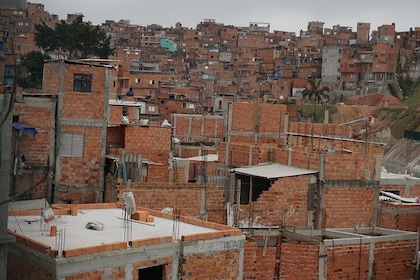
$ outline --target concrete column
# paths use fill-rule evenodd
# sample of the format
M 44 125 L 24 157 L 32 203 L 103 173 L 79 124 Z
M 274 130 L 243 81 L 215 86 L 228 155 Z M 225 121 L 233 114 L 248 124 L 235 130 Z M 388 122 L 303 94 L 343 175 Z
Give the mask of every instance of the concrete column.
M 322 229 L 322 225 L 323 221 L 322 219 L 323 205 L 323 195 L 325 180 L 325 154 L 320 154 L 319 157 L 319 166 L 318 185 L 318 189 L 316 210 L 315 219 L 316 222 L 315 227 L 317 229 Z
M 62 123 L 61 119 L 63 118 L 62 113 L 64 104 L 63 100 L 64 96 L 64 90 L 65 76 L 66 74 L 64 61 L 60 65 L 60 74 L 58 94 L 57 102 L 56 107 L 56 120 L 55 139 L 55 143 L 60 143 L 60 137 L 62 129 Z M 54 160 L 55 164 L 53 174 L 54 172 L 54 178 L 52 190 L 52 194 L 51 203 L 58 203 L 58 194 L 57 190 L 58 186 L 58 183 L 61 179 L 61 167 L 59 157 L 59 144 L 55 148 L 55 155 Z
M 242 247 L 239 252 L 239 256 L 238 273 L 238 278 L 236 279 L 241 280 L 243 279 L 244 259 L 244 247 Z
M 288 152 L 288 159 L 287 163 L 290 167 L 292 164 L 292 156 L 293 152 L 292 154 L 293 151 L 291 147 L 289 147 Z
M 207 216 L 206 199 L 206 195 L 207 183 L 205 182 L 204 181 L 201 185 L 201 195 L 200 202 L 201 200 L 200 207 L 200 213 L 201 219 L 207 221 Z
M 284 118 L 284 133 L 288 132 L 289 128 L 289 114 L 287 113 L 285 113 Z
M 233 106 L 231 102 L 229 102 L 228 105 L 228 109 L 226 121 L 225 125 L 226 129 L 226 142 L 230 142 L 230 135 L 229 131 L 231 130 L 232 122 L 232 106 Z
M 188 128 L 188 139 L 190 139 L 191 135 L 191 131 L 192 121 L 192 117 L 190 116 L 188 120 L 189 121 Z
M 178 242 L 178 248 L 176 249 L 172 259 L 172 268 L 170 280 L 177 280 L 182 278 L 178 277 L 180 261 L 182 248 L 182 242 Z
M 253 159 L 253 147 L 251 144 L 249 148 L 248 164 L 248 165 L 252 165 Z
M 105 181 L 104 177 L 106 157 L 106 141 L 109 109 L 109 102 L 111 87 L 111 70 L 106 68 L 105 73 L 105 89 L 103 93 L 103 98 L 104 106 L 101 133 L 100 154 L 101 152 L 100 159 L 99 180 L 98 184 L 99 184 L 97 192 L 96 203 L 100 203 L 104 202 L 105 198 Z
M 374 279 L 374 266 L 375 258 L 374 260 L 375 243 L 374 241 L 371 241 L 369 245 L 369 266 L 368 275 L 368 279 Z
M 318 279 L 321 280 L 326 280 L 327 278 L 327 250 L 326 246 L 322 243 L 320 243 L 319 247 L 318 268 Z

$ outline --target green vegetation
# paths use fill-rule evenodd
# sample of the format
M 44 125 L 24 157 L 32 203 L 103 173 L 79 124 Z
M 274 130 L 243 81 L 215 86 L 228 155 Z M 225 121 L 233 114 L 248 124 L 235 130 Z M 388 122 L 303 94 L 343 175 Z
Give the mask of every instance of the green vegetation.
M 312 117 L 313 121 L 317 121 L 317 106 L 315 105 L 322 103 L 323 99 L 329 100 L 329 97 L 327 93 L 330 89 L 326 86 L 321 86 L 321 80 L 316 80 L 310 79 L 308 80 L 310 87 L 303 90 L 302 93 L 302 97 L 303 99 L 308 98 L 310 102 L 311 101 L 313 102 L 313 106 Z
M 420 82 L 419 80 L 415 82 L 414 81 L 408 92 L 404 94 L 404 97 L 403 102 L 406 106 L 410 107 L 415 106 L 420 103 Z M 403 86 L 401 85 L 400 85 L 401 87 Z
M 323 122 L 325 117 L 325 111 L 327 108 L 325 104 L 318 104 L 312 105 L 308 104 L 304 104 L 300 106 L 299 106 L 298 110 L 300 113 L 302 117 L 309 118 L 313 118 L 314 122 Z
M 98 26 L 94 26 L 89 22 L 82 22 L 83 16 L 81 16 L 69 24 L 64 21 L 62 21 L 56 25 L 54 29 L 46 25 L 45 23 L 36 25 L 35 27 L 37 31 L 35 35 L 35 41 L 38 47 L 42 48 L 42 50 L 48 53 L 57 53 L 63 55 L 69 59 L 74 59 L 96 57 L 106 59 L 113 53 L 113 49 L 110 46 L 110 38 Z
M 34 88 L 38 89 L 42 87 L 43 71 L 44 61 L 50 58 L 49 56 L 40 52 L 36 51 L 32 51 L 21 57 L 21 67 L 20 72 L 22 77 L 18 79 L 18 85 L 23 88 Z

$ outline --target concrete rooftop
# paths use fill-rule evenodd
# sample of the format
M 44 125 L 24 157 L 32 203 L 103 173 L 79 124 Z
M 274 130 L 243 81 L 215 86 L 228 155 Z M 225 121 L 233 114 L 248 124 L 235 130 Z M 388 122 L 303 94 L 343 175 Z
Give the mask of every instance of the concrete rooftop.
M 126 241 L 124 237 L 131 234 L 130 240 L 154 238 L 173 236 L 174 220 L 154 216 L 154 223 L 143 223 L 133 220 L 129 223 L 133 229 L 126 231 L 123 209 L 115 208 L 111 209 L 78 209 L 77 216 L 67 215 L 55 215 L 55 219 L 48 224 L 45 223 L 40 215 L 18 216 L 13 216 L 9 215 L 8 226 L 9 231 L 11 231 L 48 246 L 53 250 L 57 250 L 57 240 L 60 229 L 65 229 L 64 250 L 76 248 L 80 248 Z M 184 222 L 179 222 L 178 237 L 186 235 L 218 232 L 218 230 L 203 226 L 196 225 Z M 98 221 L 104 225 L 104 230 L 97 230 L 87 229 L 86 226 L 91 221 Z M 57 226 L 57 237 L 50 236 L 50 226 Z

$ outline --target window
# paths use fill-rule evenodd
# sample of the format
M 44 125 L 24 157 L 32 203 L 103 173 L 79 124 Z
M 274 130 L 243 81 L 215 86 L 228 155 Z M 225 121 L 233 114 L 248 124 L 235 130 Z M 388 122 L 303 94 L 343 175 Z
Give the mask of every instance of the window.
M 124 116 L 128 116 L 129 115 L 128 111 L 128 107 L 127 106 L 123 106 L 122 109 L 122 115 Z
M 138 272 L 139 280 L 148 279 L 164 279 L 165 271 L 165 266 L 163 265 L 157 265 L 159 266 L 155 266 L 139 269 Z
M 195 109 L 195 107 L 196 107 L 194 103 L 183 103 L 183 108 L 190 109 Z
M 264 192 L 270 189 L 271 183 L 269 179 L 262 178 L 256 177 L 252 177 L 236 174 L 236 178 L 241 180 L 240 205 L 241 204 L 249 204 L 250 201 L 257 201 L 260 195 Z M 252 183 L 252 187 L 251 189 L 251 185 Z
M 73 87 L 73 91 L 78 92 L 91 92 L 91 85 L 92 75 L 80 74 L 74 74 L 74 80 Z
M 61 136 L 60 141 L 60 146 L 59 144 L 60 153 L 59 151 L 60 156 L 78 157 L 82 157 L 83 155 L 84 143 L 84 134 L 63 133 Z
M 155 107 L 153 106 L 149 107 L 148 108 L 149 113 L 150 112 L 154 112 L 155 111 Z

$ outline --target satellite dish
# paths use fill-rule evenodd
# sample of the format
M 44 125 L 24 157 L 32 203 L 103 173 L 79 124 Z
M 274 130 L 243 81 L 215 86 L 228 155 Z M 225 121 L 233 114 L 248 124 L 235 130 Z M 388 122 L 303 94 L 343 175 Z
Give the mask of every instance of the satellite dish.
M 123 197 L 125 205 L 125 209 L 128 215 L 131 215 L 135 213 L 136 211 L 136 206 L 134 196 L 132 192 L 124 192 L 123 195 Z

